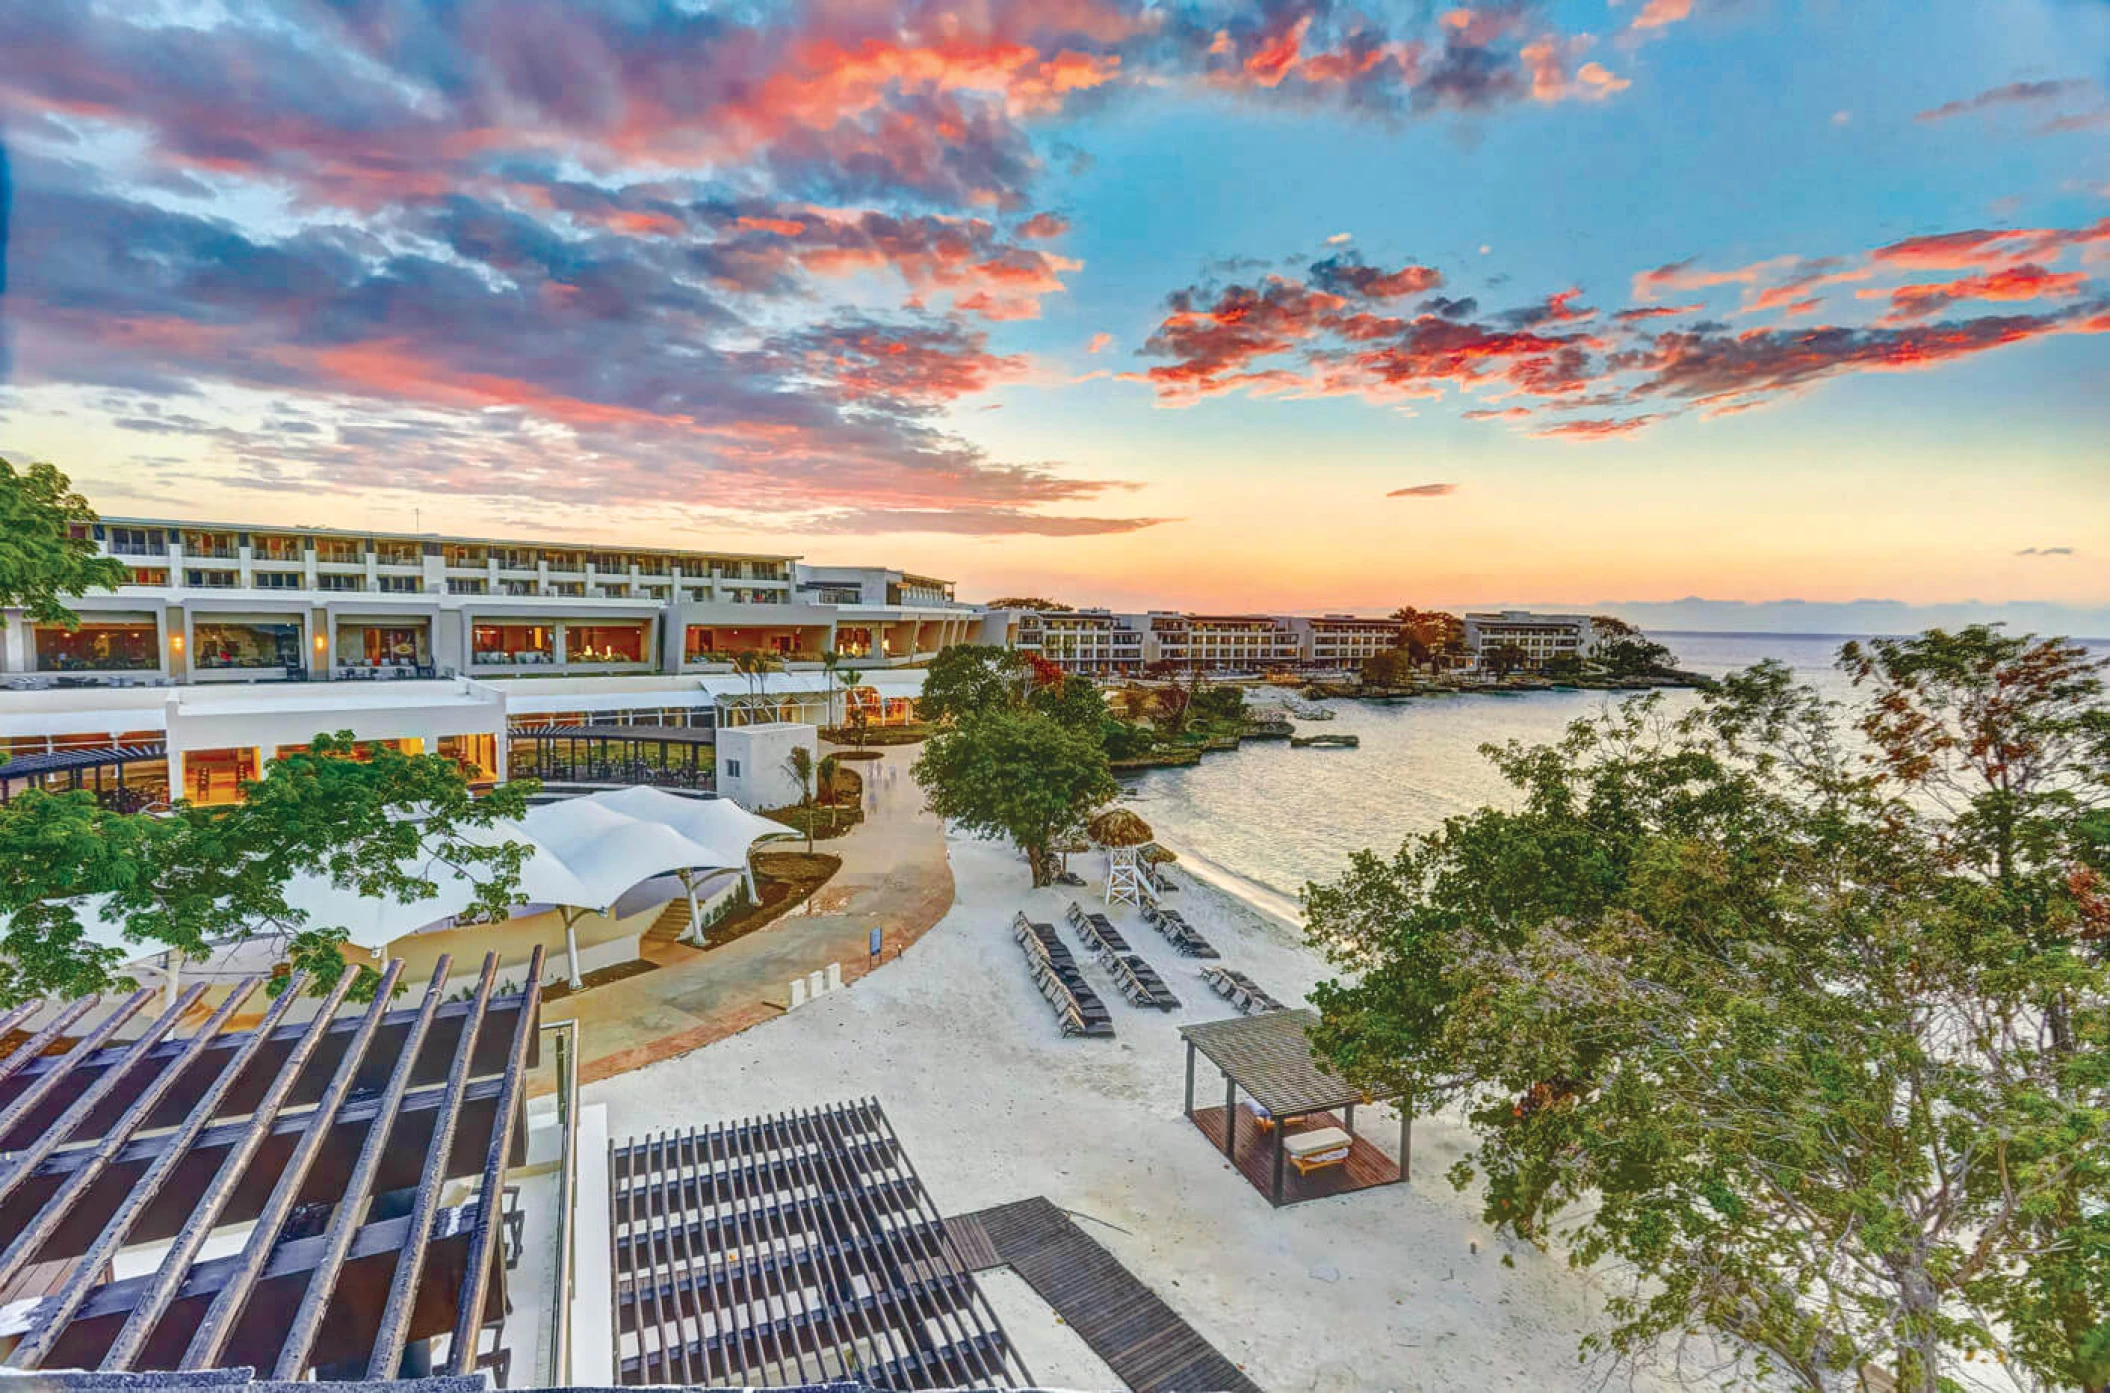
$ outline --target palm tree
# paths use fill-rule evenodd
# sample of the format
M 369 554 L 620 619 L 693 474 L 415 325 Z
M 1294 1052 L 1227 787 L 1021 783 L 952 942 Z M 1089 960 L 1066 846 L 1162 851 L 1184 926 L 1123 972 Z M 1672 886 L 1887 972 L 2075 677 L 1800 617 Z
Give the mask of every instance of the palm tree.
M 862 671 L 852 668 L 843 668 L 836 675 L 841 684 L 847 704 L 848 695 L 862 684 Z M 864 721 L 860 710 L 855 721 L 851 722 L 856 733 L 856 746 L 861 752 L 863 748 Z M 851 714 L 846 707 L 845 720 L 849 722 Z
M 803 745 L 793 745 L 782 767 L 798 784 L 801 794 L 800 807 L 805 815 L 803 819 L 808 855 L 812 853 L 814 810 L 812 806 L 815 765 L 812 751 Z
M 821 660 L 824 671 L 824 682 L 827 693 L 827 712 L 829 724 L 833 726 L 839 725 L 835 713 L 835 679 L 837 671 L 843 660 L 843 654 L 831 647 L 822 651 Z

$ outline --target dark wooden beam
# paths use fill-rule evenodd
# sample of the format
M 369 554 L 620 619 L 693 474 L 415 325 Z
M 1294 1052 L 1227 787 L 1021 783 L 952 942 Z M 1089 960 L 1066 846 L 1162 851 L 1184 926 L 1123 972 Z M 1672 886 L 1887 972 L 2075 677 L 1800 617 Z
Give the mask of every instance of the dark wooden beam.
M 122 1056 L 126 1047 L 98 1048 L 102 1041 L 90 1039 L 87 1053 L 70 1068 L 62 1062 L 74 1055 L 46 1056 L 0 1083 L 0 1109 L 10 1108 L 22 1093 L 59 1071 L 66 1075 L 62 1098 L 45 1097 L 22 1117 L 0 1122 L 0 1150 L 15 1150 L 55 1120 L 67 1100 L 79 1096 Z M 189 1113 L 236 1044 L 218 1040 L 170 1088 L 146 1124 L 151 1129 L 173 1126 Z M 447 1001 L 440 1006 L 410 1085 L 417 1088 L 445 1081 L 469 1004 Z M 361 1023 L 350 1016 L 335 1019 L 287 1102 L 287 1107 L 303 1107 L 317 1102 Z M 355 1093 L 379 1088 L 388 1077 L 418 1010 L 414 1008 L 391 1012 L 385 1017 L 354 1086 Z M 227 1098 L 230 1113 L 251 1112 L 306 1028 L 296 1023 L 274 1031 L 249 1079 Z M 144 1068 L 112 1090 L 85 1122 L 89 1133 L 107 1130 L 144 1087 L 144 1079 L 166 1067 L 182 1052 L 182 1042 L 165 1041 L 146 1054 Z M 472 1060 L 470 1074 L 479 1077 L 500 1072 L 505 1066 L 512 1027 L 523 1005 L 520 996 L 508 996 L 489 1003 L 490 1023 Z M 537 1066 L 539 1046 L 531 1046 L 528 1067 Z
M 328 1322 L 314 1345 L 314 1363 L 332 1364 L 365 1355 L 401 1251 L 410 1244 L 409 1216 L 398 1216 L 360 1227 L 349 1247 Z M 276 1358 L 298 1296 L 308 1285 L 324 1243 L 320 1235 L 278 1243 L 256 1284 L 254 1294 L 226 1347 L 227 1366 L 267 1367 Z M 411 1339 L 430 1338 L 451 1329 L 467 1245 L 467 1209 L 449 1209 L 437 1216 L 426 1249 L 426 1279 L 408 1325 Z M 92 1368 L 129 1316 L 146 1277 L 105 1284 L 93 1290 L 53 1345 L 46 1363 L 52 1368 Z M 238 1255 L 194 1264 L 155 1336 L 143 1350 L 136 1368 L 176 1368 L 189 1333 L 233 1274 Z M 28 1326 L 38 1322 L 37 1308 L 22 1313 Z

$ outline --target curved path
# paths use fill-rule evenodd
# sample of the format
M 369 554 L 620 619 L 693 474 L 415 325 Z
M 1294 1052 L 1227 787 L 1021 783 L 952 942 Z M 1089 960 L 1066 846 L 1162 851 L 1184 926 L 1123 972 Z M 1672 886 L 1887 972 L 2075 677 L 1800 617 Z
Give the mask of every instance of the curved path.
M 702 1047 L 779 1014 L 791 980 L 839 961 L 846 983 L 870 970 L 869 937 L 874 927 L 884 931 L 885 963 L 938 922 L 951 906 L 954 888 L 941 822 L 927 812 L 908 771 L 921 746 L 887 748 L 881 760 L 865 762 L 866 820 L 842 838 L 816 845 L 842 858 L 841 870 L 803 906 L 723 947 L 700 951 L 677 945 L 647 945 L 657 969 L 568 996 L 545 1009 L 545 1019 L 580 1021 L 582 1083 L 599 1080 Z

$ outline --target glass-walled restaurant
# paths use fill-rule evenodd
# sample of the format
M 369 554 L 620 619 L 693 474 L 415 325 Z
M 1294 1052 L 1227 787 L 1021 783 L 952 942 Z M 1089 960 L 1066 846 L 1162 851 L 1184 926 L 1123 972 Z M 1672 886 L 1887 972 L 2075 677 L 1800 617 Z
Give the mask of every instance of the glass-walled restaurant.
M 296 621 L 226 619 L 193 623 L 191 643 L 191 666 L 199 673 L 222 673 L 261 676 L 273 673 L 288 676 L 305 674 L 302 625 Z
M 159 630 L 151 616 L 111 616 L 85 619 L 76 630 L 53 624 L 34 625 L 35 670 L 42 673 L 92 673 L 154 671 L 161 667 Z
M 551 665 L 555 663 L 555 625 L 545 623 L 521 623 L 517 624 L 479 624 L 472 626 L 472 662 L 481 665 Z
M 339 622 L 336 631 L 336 660 L 340 675 L 353 678 L 385 676 L 434 675 L 429 619 L 371 619 Z
M 480 667 L 502 666 L 528 668 L 540 666 L 592 667 L 643 666 L 653 661 L 652 624 L 640 621 L 563 622 L 550 619 L 479 623 L 471 625 L 471 664 Z

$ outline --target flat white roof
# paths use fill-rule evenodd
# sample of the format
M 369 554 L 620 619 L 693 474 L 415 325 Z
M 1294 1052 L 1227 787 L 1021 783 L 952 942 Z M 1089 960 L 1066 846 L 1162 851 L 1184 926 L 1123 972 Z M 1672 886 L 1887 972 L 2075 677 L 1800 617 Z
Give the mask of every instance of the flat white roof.
M 224 686 L 191 686 L 175 688 L 180 717 L 236 715 L 251 712 L 270 715 L 341 711 L 383 711 L 393 709 L 488 706 L 501 699 L 498 693 L 485 695 L 461 683 L 441 680 L 397 680 L 368 683 L 341 682 L 318 684 L 255 684 L 244 687 Z

